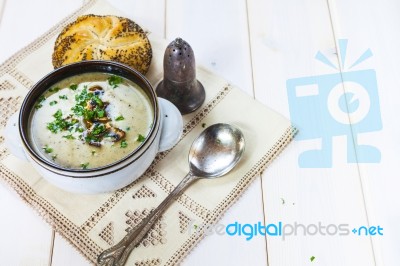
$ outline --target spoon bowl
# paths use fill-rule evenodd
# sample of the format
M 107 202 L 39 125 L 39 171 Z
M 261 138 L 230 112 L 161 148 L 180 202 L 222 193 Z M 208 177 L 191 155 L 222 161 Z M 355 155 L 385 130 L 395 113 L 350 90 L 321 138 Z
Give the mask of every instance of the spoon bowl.
M 204 130 L 200 136 L 194 141 L 190 149 L 188 160 L 191 171 L 194 175 L 200 178 L 208 178 L 219 177 L 230 171 L 239 161 L 244 151 L 245 145 L 244 137 L 241 131 L 235 127 L 227 124 L 219 123 L 211 126 Z

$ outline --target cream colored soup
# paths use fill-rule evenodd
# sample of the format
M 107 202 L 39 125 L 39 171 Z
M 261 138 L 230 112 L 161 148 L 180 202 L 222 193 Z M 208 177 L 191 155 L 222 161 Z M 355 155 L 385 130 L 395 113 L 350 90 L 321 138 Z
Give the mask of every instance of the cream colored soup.
M 153 110 L 149 98 L 139 86 L 129 80 L 116 76 L 100 73 L 88 73 L 66 79 L 56 84 L 45 93 L 37 102 L 31 117 L 31 136 L 35 150 L 45 158 L 65 168 L 78 169 L 87 169 L 105 166 L 124 158 L 135 150 L 146 138 L 150 131 L 153 120 Z

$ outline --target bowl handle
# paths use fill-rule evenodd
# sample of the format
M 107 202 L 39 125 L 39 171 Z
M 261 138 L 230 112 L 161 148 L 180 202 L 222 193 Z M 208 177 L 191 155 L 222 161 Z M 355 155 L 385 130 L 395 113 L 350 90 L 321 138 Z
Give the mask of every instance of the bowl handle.
M 19 113 L 15 113 L 8 119 L 4 134 L 5 138 L 5 144 L 8 149 L 11 153 L 12 154 L 18 158 L 23 160 L 28 161 L 26 155 L 22 146 L 22 143 L 19 131 L 18 126 Z
M 181 114 L 177 108 L 169 101 L 162 98 L 158 97 L 159 105 L 160 103 L 161 130 L 161 134 L 159 146 L 159 152 L 165 151 L 172 148 L 179 140 L 182 134 L 183 123 Z

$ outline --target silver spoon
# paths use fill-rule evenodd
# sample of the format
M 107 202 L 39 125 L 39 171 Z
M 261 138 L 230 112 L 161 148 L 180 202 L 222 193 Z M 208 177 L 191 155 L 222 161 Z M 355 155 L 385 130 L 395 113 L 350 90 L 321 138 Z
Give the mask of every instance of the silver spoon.
M 98 265 L 120 266 L 124 265 L 130 253 L 141 241 L 154 224 L 168 207 L 172 201 L 194 181 L 203 178 L 214 178 L 222 176 L 231 170 L 240 160 L 244 151 L 245 145 L 245 141 L 242 132 L 234 126 L 227 124 L 219 123 L 211 126 L 204 130 L 193 143 L 190 149 L 188 159 L 189 161 L 190 171 L 161 204 L 136 226 L 117 244 L 101 253 L 98 258 Z

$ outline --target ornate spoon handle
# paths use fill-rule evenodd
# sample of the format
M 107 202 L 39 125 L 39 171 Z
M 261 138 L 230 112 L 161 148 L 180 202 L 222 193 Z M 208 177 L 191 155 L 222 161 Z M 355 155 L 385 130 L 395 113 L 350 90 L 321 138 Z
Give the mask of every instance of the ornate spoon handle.
M 178 197 L 183 190 L 190 184 L 198 178 L 191 173 L 190 171 L 167 197 L 166 197 L 162 203 L 145 218 L 137 225 L 131 230 L 128 233 L 120 242 L 108 249 L 102 252 L 98 257 L 98 264 L 103 266 L 123 266 L 132 250 L 139 245 L 141 241 L 147 234 L 154 224 L 168 207 L 174 198 Z

